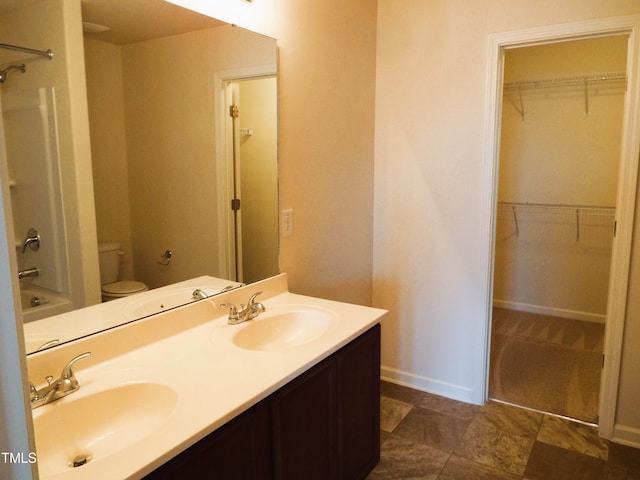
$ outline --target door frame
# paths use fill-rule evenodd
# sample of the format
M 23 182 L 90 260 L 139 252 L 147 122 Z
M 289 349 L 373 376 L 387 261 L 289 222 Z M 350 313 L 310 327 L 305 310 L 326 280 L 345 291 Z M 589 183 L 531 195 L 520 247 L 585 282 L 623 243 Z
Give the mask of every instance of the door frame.
M 613 437 L 616 411 L 631 255 L 640 144 L 640 15 L 629 15 L 494 34 L 489 36 L 484 143 L 483 208 L 485 248 L 483 261 L 486 274 L 483 287 L 486 297 L 485 317 L 480 334 L 483 340 L 480 346 L 474 390 L 480 397 L 478 403 L 485 403 L 488 399 L 489 362 L 492 307 L 498 177 L 504 58 L 504 50 L 522 47 L 607 36 L 628 35 L 627 70 L 627 89 L 625 100 L 616 204 L 616 217 L 617 227 L 613 245 L 608 294 L 604 348 L 605 361 L 602 370 L 599 407 L 599 429 L 602 436 L 609 439 Z
M 242 80 L 277 75 L 277 64 L 266 64 L 256 66 L 218 71 L 214 75 L 215 103 L 215 138 L 220 140 L 216 142 L 216 163 L 217 215 L 219 273 L 220 277 L 236 280 L 235 267 L 236 259 L 234 225 L 234 216 L 230 206 L 230 199 L 233 198 L 234 185 L 233 136 L 231 131 L 232 127 L 229 116 L 227 98 L 227 83 Z

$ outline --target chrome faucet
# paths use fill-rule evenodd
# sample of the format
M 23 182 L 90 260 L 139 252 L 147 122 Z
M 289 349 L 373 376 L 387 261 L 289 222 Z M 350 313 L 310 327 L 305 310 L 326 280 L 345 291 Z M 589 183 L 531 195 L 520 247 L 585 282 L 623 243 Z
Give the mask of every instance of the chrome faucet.
M 241 308 L 239 312 L 235 305 L 230 303 L 225 303 L 219 306 L 224 307 L 229 307 L 228 325 L 233 325 L 245 322 L 254 318 L 266 310 L 263 304 L 255 301 L 256 297 L 263 292 L 260 291 L 253 294 L 250 298 L 247 305 L 241 304 Z
M 40 236 L 37 230 L 33 228 L 30 228 L 27 233 L 27 238 L 23 241 L 22 253 L 25 254 L 27 247 L 34 251 L 39 250 L 41 241 Z
M 198 300 L 208 298 L 208 295 L 204 291 L 200 289 L 197 289 L 193 291 L 192 296 L 192 300 Z
M 34 277 L 39 276 L 39 271 L 38 267 L 32 267 L 24 270 L 20 270 L 18 273 L 18 279 L 22 279 L 26 277 Z
M 73 365 L 78 361 L 91 355 L 89 351 L 73 358 L 63 369 L 59 379 L 53 381 L 53 377 L 49 376 L 46 378 L 48 385 L 38 390 L 30 382 L 30 396 L 32 408 L 36 408 L 47 404 L 59 399 L 72 393 L 79 389 L 79 384 L 74 374 Z

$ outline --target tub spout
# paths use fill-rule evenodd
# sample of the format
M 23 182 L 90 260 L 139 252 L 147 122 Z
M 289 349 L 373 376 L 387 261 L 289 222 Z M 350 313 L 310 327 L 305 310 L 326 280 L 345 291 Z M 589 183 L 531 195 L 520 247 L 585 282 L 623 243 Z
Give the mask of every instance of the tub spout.
M 39 271 L 38 267 L 34 267 L 23 270 L 18 271 L 18 279 L 22 279 L 26 277 L 34 277 L 39 276 Z

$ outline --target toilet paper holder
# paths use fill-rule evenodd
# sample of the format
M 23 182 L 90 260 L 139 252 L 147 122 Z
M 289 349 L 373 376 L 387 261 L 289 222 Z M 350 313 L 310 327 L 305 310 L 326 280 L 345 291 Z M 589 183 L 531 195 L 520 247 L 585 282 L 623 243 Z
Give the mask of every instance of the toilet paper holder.
M 172 252 L 171 250 L 167 250 L 162 254 L 160 256 L 162 260 L 158 261 L 157 263 L 161 265 L 165 265 L 166 266 L 170 264 L 170 261 L 172 257 Z

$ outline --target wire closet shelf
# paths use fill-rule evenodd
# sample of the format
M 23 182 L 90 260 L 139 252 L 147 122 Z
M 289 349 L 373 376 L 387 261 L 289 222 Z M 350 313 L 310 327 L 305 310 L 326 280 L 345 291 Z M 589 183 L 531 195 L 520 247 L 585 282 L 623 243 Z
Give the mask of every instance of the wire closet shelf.
M 515 233 L 518 237 L 520 232 L 518 215 L 519 213 L 546 214 L 569 216 L 575 219 L 576 233 L 576 241 L 580 241 L 581 221 L 581 217 L 588 216 L 589 218 L 596 217 L 602 217 L 607 221 L 611 222 L 615 230 L 615 206 L 586 205 L 576 204 L 514 202 L 498 201 L 498 208 L 503 210 L 508 209 L 511 213 L 515 228 Z
M 513 96 L 516 92 L 518 96 L 518 102 L 512 103 L 524 121 L 525 115 L 523 92 L 532 89 L 545 88 L 580 87 L 583 91 L 585 113 L 588 117 L 590 108 L 590 89 L 595 89 L 599 90 L 606 89 L 618 89 L 622 87 L 626 90 L 626 85 L 627 79 L 626 72 L 605 72 L 601 73 L 596 73 L 550 78 L 530 79 L 507 82 L 503 83 L 503 91 Z
M 601 73 L 595 73 L 570 76 L 564 76 L 551 78 L 529 79 L 507 82 L 503 85 L 504 89 L 517 89 L 536 88 L 553 87 L 570 86 L 590 84 L 599 84 L 626 83 L 626 72 L 603 72 Z

